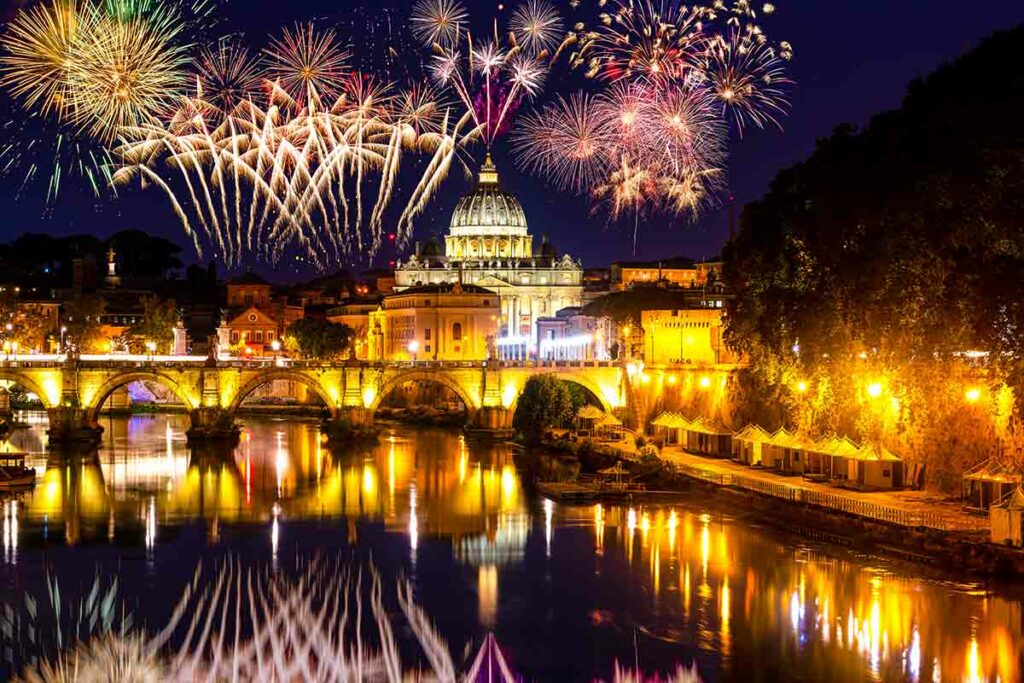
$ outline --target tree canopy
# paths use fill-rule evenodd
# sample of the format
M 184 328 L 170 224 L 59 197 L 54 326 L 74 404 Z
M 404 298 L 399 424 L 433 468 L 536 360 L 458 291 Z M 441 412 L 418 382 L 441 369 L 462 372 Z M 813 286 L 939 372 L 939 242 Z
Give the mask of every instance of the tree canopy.
M 747 352 L 785 353 L 798 342 L 802 358 L 864 351 L 900 361 L 979 348 L 1019 365 L 1024 354 L 1024 336 L 1014 333 L 1024 325 L 1024 126 L 1024 72 L 1018 66 L 1024 43 L 1024 26 L 989 37 L 979 48 L 911 85 L 901 108 L 875 117 L 863 131 L 841 125 L 806 161 L 779 174 L 764 198 L 744 208 L 739 235 L 726 248 L 725 280 L 737 297 L 729 306 L 729 340 Z
M 348 348 L 354 332 L 346 325 L 315 318 L 303 318 L 297 320 L 288 327 L 286 334 L 288 338 L 285 343 L 291 343 L 291 350 L 297 351 L 302 357 L 317 359 L 328 359 L 337 358 Z
M 531 376 L 525 384 L 518 400 L 517 409 L 513 417 L 513 428 L 529 442 L 538 442 L 546 431 L 554 427 L 562 427 L 570 423 L 574 415 L 572 394 L 566 385 L 551 373 Z
M 1024 145 L 1024 71 L 1019 68 L 1024 42 L 1024 26 L 991 36 L 975 50 L 910 85 L 901 108 L 875 116 L 863 130 L 841 125 L 807 160 L 778 174 L 764 197 L 744 208 L 739 234 L 726 246 L 724 278 L 735 298 L 727 304 L 726 339 L 736 349 L 747 354 L 756 377 L 747 383 L 789 415 L 783 420 L 814 433 L 835 429 L 863 438 L 898 437 L 909 450 L 933 454 L 942 468 L 960 456 L 966 431 L 950 435 L 951 414 L 969 409 L 977 418 L 976 441 L 993 437 L 993 425 L 1007 425 L 1007 395 L 1020 398 L 1024 368 Z M 980 381 L 989 400 L 965 407 L 965 386 Z M 988 358 L 982 367 L 967 356 Z

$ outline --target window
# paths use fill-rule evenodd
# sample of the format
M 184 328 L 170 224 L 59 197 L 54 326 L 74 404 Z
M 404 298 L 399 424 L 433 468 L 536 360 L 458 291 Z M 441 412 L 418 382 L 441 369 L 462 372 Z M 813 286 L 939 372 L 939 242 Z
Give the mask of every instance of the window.
M 430 341 L 431 339 L 431 329 L 429 328 L 425 328 L 424 331 L 424 340 L 426 341 Z M 427 350 L 429 351 L 429 346 Z
M 253 293 L 249 292 L 244 294 L 244 302 L 247 307 L 252 306 L 253 302 Z
M 274 338 L 274 334 L 273 331 L 268 330 L 265 334 L 265 338 L 267 342 L 272 342 Z
M 233 344 L 237 344 L 238 340 L 238 333 L 236 332 L 231 332 L 231 343 Z
M 458 342 L 462 341 L 462 327 L 461 323 L 457 322 L 453 324 L 452 333 L 452 337 L 453 341 Z
M 262 330 L 257 330 L 255 333 L 255 340 L 258 344 L 263 342 L 263 334 Z

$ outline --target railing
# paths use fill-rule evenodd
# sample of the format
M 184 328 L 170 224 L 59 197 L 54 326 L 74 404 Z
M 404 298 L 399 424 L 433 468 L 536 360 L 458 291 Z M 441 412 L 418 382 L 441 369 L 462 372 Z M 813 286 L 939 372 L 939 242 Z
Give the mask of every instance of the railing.
M 620 368 L 619 361 L 546 361 L 538 360 L 516 361 L 498 360 L 476 361 L 420 360 L 380 362 L 342 360 L 336 361 L 325 361 L 287 358 L 282 356 L 277 358 L 268 357 L 252 358 L 221 358 L 216 361 L 216 367 L 246 368 L 337 369 L 347 367 L 375 369 L 471 369 L 498 368 L 583 370 L 597 368 Z M 106 356 L 82 356 L 77 359 L 77 366 L 91 368 L 120 368 L 153 367 L 178 368 L 195 367 L 209 361 L 207 356 L 158 356 L 136 355 L 110 355 Z M 63 367 L 68 361 L 67 357 L 53 355 L 39 356 L 22 355 L 18 356 L 0 357 L 0 367 L 44 368 Z
M 971 530 L 977 528 L 968 523 L 937 514 L 908 510 L 856 499 L 836 493 L 817 491 L 726 472 L 713 471 L 685 464 L 675 464 L 677 471 L 689 477 L 719 486 L 737 488 L 780 499 L 842 512 L 856 516 L 910 528 L 920 527 L 945 531 Z

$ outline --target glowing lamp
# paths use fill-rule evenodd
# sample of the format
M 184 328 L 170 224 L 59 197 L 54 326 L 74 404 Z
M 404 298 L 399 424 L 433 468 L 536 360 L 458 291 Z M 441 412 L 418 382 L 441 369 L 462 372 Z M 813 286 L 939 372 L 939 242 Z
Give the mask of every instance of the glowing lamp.
M 978 401 L 981 395 L 981 389 L 974 387 L 966 389 L 964 396 L 965 400 L 970 403 L 974 403 Z
M 408 351 L 411 353 L 417 353 L 419 349 L 419 344 L 417 340 L 413 340 L 408 343 Z
M 875 398 L 879 397 L 882 392 L 882 386 L 880 382 L 871 382 L 867 387 L 867 392 L 870 397 Z
M 671 385 L 675 385 L 678 381 L 678 377 L 674 374 L 670 374 L 667 378 L 667 382 Z
M 807 383 L 803 381 L 797 382 L 796 388 L 798 392 L 803 393 L 807 391 L 808 387 Z
M 711 385 L 711 378 L 705 375 L 700 378 L 699 383 L 700 387 L 707 390 Z

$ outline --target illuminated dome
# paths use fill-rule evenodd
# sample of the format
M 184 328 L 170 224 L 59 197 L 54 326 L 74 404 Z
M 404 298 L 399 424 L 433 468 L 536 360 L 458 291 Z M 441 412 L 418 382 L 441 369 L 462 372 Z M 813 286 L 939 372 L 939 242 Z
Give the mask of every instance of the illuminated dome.
M 460 199 L 452 216 L 449 235 L 454 237 L 495 235 L 522 236 L 528 235 L 525 214 L 521 205 L 513 195 L 501 189 L 496 168 L 488 155 L 479 175 L 477 187 L 471 192 Z

